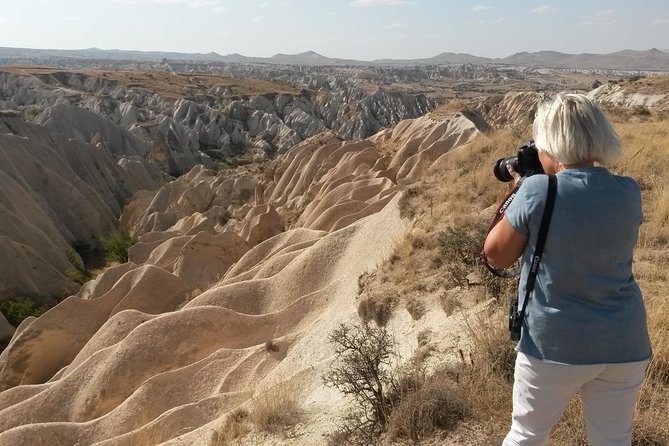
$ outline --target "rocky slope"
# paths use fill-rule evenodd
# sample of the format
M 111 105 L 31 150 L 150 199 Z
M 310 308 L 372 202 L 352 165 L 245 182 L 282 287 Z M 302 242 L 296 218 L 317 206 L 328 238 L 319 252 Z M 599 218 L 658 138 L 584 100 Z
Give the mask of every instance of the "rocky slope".
M 417 182 L 427 171 L 443 169 L 453 151 L 461 151 L 490 128 L 479 113 L 470 112 L 406 120 L 363 141 L 351 142 L 329 132 L 305 140 L 261 172 L 252 166 L 217 173 L 200 166 L 155 192 L 144 193 L 126 208 L 122 219 L 138 233 L 140 242 L 131 249 L 130 262 L 110 269 L 36 320 L 25 320 L 0 358 L 0 443 L 17 445 L 52 444 L 207 444 L 230 410 L 250 404 L 263 392 L 280 382 L 294 382 L 309 425 L 327 422 L 345 408 L 341 396 L 324 388 L 320 377 L 333 359 L 326 337 L 337 324 L 355 318 L 358 277 L 374 268 L 388 255 L 408 228 L 408 220 L 401 217 L 401 187 Z M 317 444 L 323 441 L 320 432 L 302 432 L 294 444 Z M 424 324 L 438 332 L 452 321 L 442 316 L 424 318 Z
M 669 111 L 669 81 L 667 77 L 646 77 L 638 76 L 627 81 L 615 82 L 610 82 L 599 87 L 590 92 L 589 96 L 604 105 L 608 107 L 632 109 L 642 109 L 660 111 Z

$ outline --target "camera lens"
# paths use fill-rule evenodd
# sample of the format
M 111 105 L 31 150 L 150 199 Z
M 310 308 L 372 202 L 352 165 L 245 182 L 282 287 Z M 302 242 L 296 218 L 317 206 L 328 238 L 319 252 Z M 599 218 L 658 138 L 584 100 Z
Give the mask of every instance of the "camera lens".
M 494 176 L 500 181 L 505 182 L 509 182 L 513 180 L 513 178 L 507 169 L 507 165 L 511 165 L 515 170 L 518 170 L 518 156 L 511 156 L 513 157 L 503 158 L 499 159 L 494 165 L 493 170 Z

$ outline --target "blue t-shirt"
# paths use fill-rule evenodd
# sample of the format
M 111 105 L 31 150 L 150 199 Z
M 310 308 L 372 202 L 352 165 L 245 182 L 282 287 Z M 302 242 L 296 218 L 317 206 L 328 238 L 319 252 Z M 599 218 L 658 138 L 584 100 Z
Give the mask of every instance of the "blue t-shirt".
M 642 218 L 640 190 L 633 178 L 612 175 L 606 168 L 588 167 L 563 170 L 557 174 L 558 184 L 555 205 L 534 290 L 528 304 L 518 350 L 541 360 L 569 364 L 619 363 L 646 360 L 652 355 L 647 328 L 645 308 L 641 292 L 632 274 L 632 259 Z M 523 257 L 519 291 L 521 305 L 525 295 L 525 286 L 546 199 L 548 175 L 534 175 L 524 181 L 505 214 L 512 227 L 529 238 Z

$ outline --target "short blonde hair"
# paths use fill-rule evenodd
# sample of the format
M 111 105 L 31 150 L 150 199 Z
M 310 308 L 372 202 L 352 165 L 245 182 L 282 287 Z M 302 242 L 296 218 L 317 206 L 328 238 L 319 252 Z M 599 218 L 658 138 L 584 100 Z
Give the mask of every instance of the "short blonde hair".
M 622 149 L 620 140 L 601 108 L 585 95 L 560 93 L 552 101 L 542 104 L 537 111 L 533 125 L 533 136 L 537 149 L 548 153 L 560 163 L 567 165 L 590 161 L 607 166 L 612 164 L 622 156 Z

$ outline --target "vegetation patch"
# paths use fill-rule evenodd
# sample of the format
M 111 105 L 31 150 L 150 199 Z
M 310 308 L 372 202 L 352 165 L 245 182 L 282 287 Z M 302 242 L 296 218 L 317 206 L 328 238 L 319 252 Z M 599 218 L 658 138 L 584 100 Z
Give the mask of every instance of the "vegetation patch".
M 358 314 L 365 323 L 372 321 L 376 322 L 377 325 L 384 326 L 388 323 L 397 304 L 398 300 L 396 296 L 386 295 L 378 295 L 374 294 L 360 300 L 358 307 Z
M 137 243 L 137 238 L 130 234 L 130 232 L 126 229 L 122 228 L 109 234 L 106 238 L 101 239 L 101 242 L 106 255 L 106 259 L 110 262 L 115 262 L 124 263 L 128 261 L 128 251 L 130 247 Z
M 297 392 L 294 387 L 287 383 L 283 383 L 265 390 L 254 399 L 253 407 L 250 413 L 250 418 L 257 431 L 278 432 L 295 425 L 299 421 L 302 412 L 297 397 Z
M 385 328 L 364 323 L 359 325 L 342 324 L 330 334 L 329 340 L 335 346 L 336 362 L 324 377 L 325 384 L 338 390 L 353 400 L 353 408 L 342 421 L 337 431 L 332 434 L 329 444 L 376 444 L 380 435 L 385 432 L 391 440 L 398 439 L 420 440 L 436 431 L 444 432 L 453 428 L 470 414 L 469 405 L 452 380 L 444 374 L 427 377 L 424 365 L 433 348 L 425 343 L 407 364 L 401 366 L 397 364 L 395 355 L 396 343 Z
M 242 408 L 238 408 L 226 415 L 225 420 L 221 428 L 214 430 L 210 440 L 208 446 L 226 446 L 234 444 L 236 441 L 250 432 L 249 419 L 250 415 L 248 411 Z
M 19 298 L 0 302 L 0 312 L 2 312 L 9 323 L 16 327 L 26 318 L 32 316 L 38 317 L 46 312 L 47 308 L 41 305 L 37 304 L 31 299 L 27 297 Z

